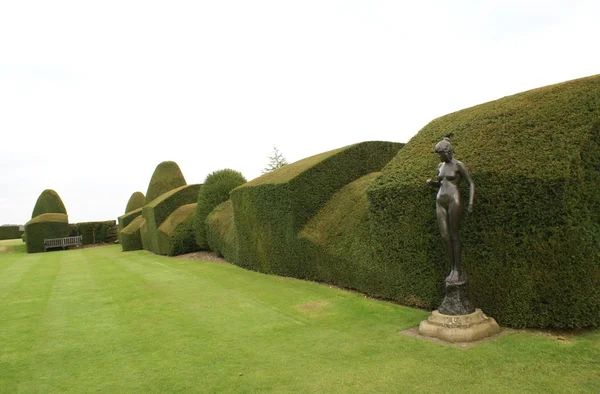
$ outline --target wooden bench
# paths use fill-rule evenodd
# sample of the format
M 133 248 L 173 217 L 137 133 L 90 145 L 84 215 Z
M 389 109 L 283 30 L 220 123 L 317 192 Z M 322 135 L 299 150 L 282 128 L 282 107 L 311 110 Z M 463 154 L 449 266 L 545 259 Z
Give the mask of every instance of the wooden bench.
M 50 239 L 44 239 L 44 251 L 46 251 L 50 248 L 62 247 L 64 251 L 68 246 L 82 246 L 82 236 L 74 236 L 70 237 Z

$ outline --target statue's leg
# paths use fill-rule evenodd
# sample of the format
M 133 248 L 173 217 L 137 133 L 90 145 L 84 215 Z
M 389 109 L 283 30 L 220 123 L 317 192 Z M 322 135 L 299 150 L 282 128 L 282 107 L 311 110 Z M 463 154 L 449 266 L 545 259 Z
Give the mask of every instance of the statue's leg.
M 448 228 L 452 251 L 452 271 L 453 275 L 450 281 L 455 282 L 463 281 L 466 279 L 461 266 L 461 247 L 459 231 L 460 233 L 460 222 L 462 210 L 460 203 L 452 202 L 449 207 L 448 212 L 449 221 Z
M 448 223 L 448 211 L 442 206 L 438 204 L 436 207 L 437 219 L 440 232 L 445 248 L 447 254 L 450 261 L 452 268 L 453 266 L 452 262 L 453 260 L 453 250 L 450 235 Z M 452 272 L 451 272 L 447 279 L 452 276 Z

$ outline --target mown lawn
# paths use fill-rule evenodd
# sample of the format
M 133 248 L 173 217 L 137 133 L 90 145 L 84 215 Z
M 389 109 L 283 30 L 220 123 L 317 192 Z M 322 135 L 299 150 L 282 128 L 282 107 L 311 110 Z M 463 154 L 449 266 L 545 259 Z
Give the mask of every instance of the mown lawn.
M 551 393 L 600 392 L 600 330 L 558 340 L 551 336 L 528 333 L 510 333 L 494 341 L 466 350 L 435 344 L 401 335 L 397 331 L 417 325 L 428 313 L 370 299 L 357 294 L 314 283 L 250 272 L 228 264 L 180 260 L 153 255 L 143 251 L 122 253 L 119 246 L 113 246 L 26 255 L 19 240 L 0 243 L 12 249 L 0 253 L 0 392 L 48 393 L 53 392 L 146 392 L 255 392 L 430 393 Z

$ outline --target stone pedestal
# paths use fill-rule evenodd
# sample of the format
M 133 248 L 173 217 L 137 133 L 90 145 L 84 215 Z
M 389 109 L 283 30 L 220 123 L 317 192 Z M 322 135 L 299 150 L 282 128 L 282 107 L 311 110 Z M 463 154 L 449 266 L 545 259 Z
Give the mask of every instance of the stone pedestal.
M 463 315 L 446 315 L 441 313 L 437 310 L 433 311 L 427 320 L 421 322 L 419 328 L 419 334 L 440 339 L 450 342 L 469 342 L 476 341 L 495 334 L 499 332 L 500 328 L 495 319 L 487 316 L 479 309 L 475 309 L 475 312 Z

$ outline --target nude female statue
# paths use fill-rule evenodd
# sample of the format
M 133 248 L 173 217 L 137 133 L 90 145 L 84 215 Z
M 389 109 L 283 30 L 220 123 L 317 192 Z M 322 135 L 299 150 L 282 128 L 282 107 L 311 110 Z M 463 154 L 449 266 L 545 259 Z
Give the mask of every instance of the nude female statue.
M 472 213 L 475 191 L 475 186 L 466 168 L 463 163 L 453 158 L 453 150 L 449 138 L 445 138 L 436 144 L 435 149 L 441 160 L 438 166 L 438 181 L 427 179 L 427 185 L 439 187 L 436 200 L 437 219 L 439 227 L 446 250 L 451 262 L 452 269 L 446 280 L 446 284 L 463 284 L 466 280 L 466 276 L 461 267 L 461 247 L 459 233 L 462 208 L 459 189 L 459 185 L 462 178 L 469 184 L 469 196 L 468 213 Z

